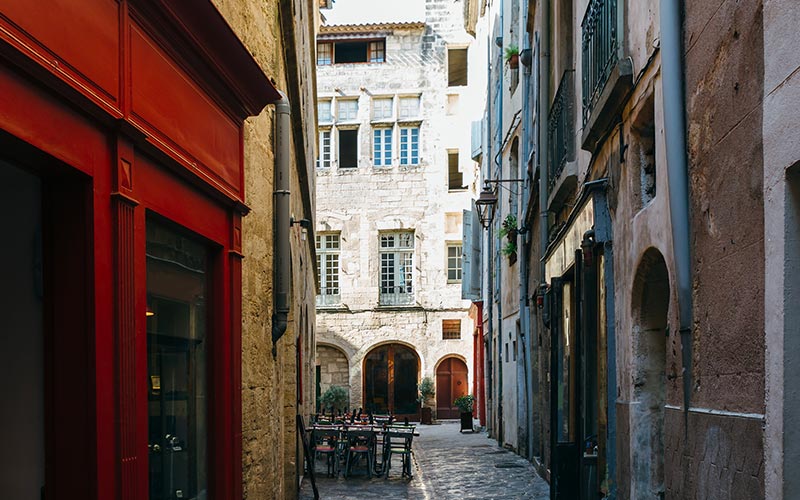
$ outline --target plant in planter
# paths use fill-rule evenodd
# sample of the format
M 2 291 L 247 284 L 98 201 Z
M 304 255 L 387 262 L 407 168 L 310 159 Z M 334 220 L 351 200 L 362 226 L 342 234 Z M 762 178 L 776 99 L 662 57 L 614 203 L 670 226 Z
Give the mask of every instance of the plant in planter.
M 418 401 L 421 406 L 420 422 L 423 424 L 432 424 L 432 409 L 427 402 L 435 395 L 434 384 L 433 380 L 429 377 L 424 377 L 418 385 Z
M 349 398 L 348 391 L 343 387 L 333 385 L 329 387 L 320 397 L 320 405 L 323 410 L 328 409 L 335 411 L 342 411 L 348 408 Z
M 461 424 L 459 433 L 465 430 L 474 431 L 473 426 L 473 411 L 475 399 L 473 395 L 467 394 L 456 399 L 453 404 L 458 407 L 461 413 L 460 416 Z
M 516 263 L 517 246 L 517 242 L 516 242 L 519 231 L 518 224 L 516 216 L 512 214 L 508 214 L 502 223 L 498 235 L 499 238 L 506 237 L 508 240 L 501 250 L 502 254 L 508 257 L 511 264 Z
M 517 69 L 519 65 L 519 50 L 518 46 L 512 44 L 505 48 L 505 60 L 508 64 L 511 69 Z

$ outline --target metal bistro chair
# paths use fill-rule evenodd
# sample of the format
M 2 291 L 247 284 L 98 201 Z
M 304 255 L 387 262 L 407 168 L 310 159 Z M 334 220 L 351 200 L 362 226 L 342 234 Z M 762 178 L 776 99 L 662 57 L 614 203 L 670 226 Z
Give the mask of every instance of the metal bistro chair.
M 361 429 L 355 428 L 349 428 L 346 432 L 347 440 L 345 477 L 349 476 L 353 463 L 357 460 L 360 455 L 365 455 L 368 477 L 373 477 L 373 470 L 375 443 L 375 431 L 370 427 Z
M 387 432 L 385 439 L 385 459 L 383 464 L 384 476 L 388 478 L 389 470 L 391 466 L 391 460 L 393 455 L 401 455 L 402 459 L 402 477 L 412 478 L 411 468 L 412 448 L 412 444 L 414 433 L 413 429 L 402 429 L 390 428 Z
M 338 451 L 339 429 L 332 427 L 330 428 L 316 428 L 312 430 L 312 467 L 316 464 L 316 455 L 325 455 L 327 459 L 327 473 L 329 477 L 338 476 Z

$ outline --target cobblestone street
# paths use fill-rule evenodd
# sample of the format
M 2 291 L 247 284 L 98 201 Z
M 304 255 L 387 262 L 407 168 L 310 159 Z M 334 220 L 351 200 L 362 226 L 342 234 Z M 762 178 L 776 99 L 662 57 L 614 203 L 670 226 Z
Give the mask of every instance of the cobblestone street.
M 324 459 L 317 464 L 317 485 L 321 499 L 428 499 L 432 500 L 467 499 L 481 500 L 500 499 L 528 499 L 545 500 L 549 498 L 548 484 L 539 477 L 530 463 L 512 452 L 499 448 L 494 440 L 488 438 L 486 433 L 459 433 L 459 423 L 447 422 L 439 425 L 417 427 L 420 435 L 413 442 L 414 453 L 413 479 L 409 480 L 400 477 L 399 463 L 391 470 L 389 480 L 381 477 L 368 480 L 362 476 L 328 478 L 325 474 Z M 307 478 L 303 481 L 300 496 L 303 500 L 314 499 L 310 482 Z

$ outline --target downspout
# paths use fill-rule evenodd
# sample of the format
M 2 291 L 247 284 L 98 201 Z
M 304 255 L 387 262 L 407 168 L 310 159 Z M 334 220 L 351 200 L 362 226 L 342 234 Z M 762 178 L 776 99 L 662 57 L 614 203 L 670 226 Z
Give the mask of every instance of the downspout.
M 498 340 L 497 346 L 498 352 L 498 392 L 497 396 L 498 420 L 497 444 L 502 446 L 504 441 L 503 406 L 504 399 L 503 394 L 504 390 L 503 383 L 503 364 L 508 361 L 502 358 L 503 335 L 502 320 L 502 295 L 500 290 L 502 281 L 501 270 L 501 254 L 499 250 L 499 242 L 491 242 L 498 245 L 498 250 L 495 256 L 496 276 L 495 285 L 501 298 L 497 301 Z M 498 84 L 497 88 L 498 96 L 498 135 L 497 139 L 498 149 L 494 159 L 498 174 L 498 179 L 502 178 L 502 167 L 503 117 L 503 106 L 504 102 L 503 89 L 504 84 L 502 40 L 504 40 L 504 1 L 500 0 L 499 5 L 499 19 L 501 44 L 497 59 L 501 62 L 496 67 L 498 74 Z M 502 203 L 501 197 L 498 197 L 498 204 Z M 500 192 L 498 185 L 498 193 Z
M 542 23 L 539 55 L 540 59 L 539 70 L 539 104 L 537 120 L 539 133 L 537 150 L 539 167 L 539 177 L 540 239 L 541 251 L 543 252 L 547 249 L 549 237 L 549 216 L 548 207 L 549 173 L 548 164 L 549 158 L 548 129 L 547 122 L 549 102 L 550 82 L 549 78 L 550 64 L 550 28 L 549 24 L 550 10 L 550 0 L 542 0 Z M 545 260 L 541 260 L 540 278 L 543 284 L 546 280 Z M 547 310 L 546 303 L 543 310 Z
M 693 320 L 692 316 L 693 304 L 691 276 L 690 233 L 687 151 L 686 143 L 685 92 L 684 69 L 682 59 L 682 2 L 678 0 L 662 0 L 660 4 L 662 73 L 667 166 L 668 173 L 670 214 L 671 218 L 679 317 L 679 327 L 683 368 L 683 398 L 685 429 L 688 433 L 688 414 L 691 396 L 692 376 L 692 356 L 691 333 Z
M 288 324 L 289 302 L 291 275 L 291 252 L 289 236 L 290 224 L 290 120 L 291 107 L 287 96 L 281 91 L 281 99 L 275 102 L 275 135 L 276 139 L 275 150 L 274 185 L 274 216 L 273 220 L 274 232 L 274 241 L 273 274 L 274 280 L 273 295 L 272 336 L 273 345 L 272 350 L 273 356 L 277 356 L 277 343 L 286 331 Z
M 519 305 L 521 324 L 522 345 L 523 351 L 524 403 L 525 410 L 523 414 L 526 441 L 527 459 L 533 459 L 533 436 L 532 417 L 533 413 L 532 374 L 531 352 L 533 345 L 528 307 L 529 285 L 529 262 L 531 247 L 528 230 L 521 235 L 523 239 L 520 267 L 520 278 Z M 521 214 L 526 214 L 528 205 L 530 204 L 527 162 L 530 154 L 530 120 L 533 115 L 530 111 L 530 89 L 532 60 L 530 42 L 526 29 L 524 33 L 522 56 L 520 58 L 523 68 L 522 89 L 523 93 L 522 98 L 522 133 L 523 139 L 522 156 L 526 173 L 522 189 L 523 193 Z M 523 0 L 522 12 L 527 16 L 528 6 L 528 0 Z
M 491 400 L 491 405 L 485 405 L 487 413 L 486 426 L 490 436 L 494 428 L 493 421 L 494 415 L 493 406 L 495 402 L 495 397 L 493 385 L 493 345 L 492 340 L 493 328 L 492 324 L 493 314 L 493 289 L 492 274 L 493 258 L 492 254 L 493 234 L 492 224 L 488 224 L 486 245 L 487 255 L 486 263 L 487 267 L 486 291 L 488 297 L 484 304 L 487 321 L 487 329 L 484 333 L 486 338 L 485 345 L 485 352 L 489 355 L 485 357 L 486 373 L 486 385 L 489 396 L 486 400 Z M 492 65 L 487 63 L 487 90 L 486 113 L 487 124 L 486 135 L 486 153 L 485 160 L 486 172 L 485 179 L 491 179 L 492 139 L 492 90 Z M 492 30 L 487 26 L 487 61 L 491 61 L 492 41 Z

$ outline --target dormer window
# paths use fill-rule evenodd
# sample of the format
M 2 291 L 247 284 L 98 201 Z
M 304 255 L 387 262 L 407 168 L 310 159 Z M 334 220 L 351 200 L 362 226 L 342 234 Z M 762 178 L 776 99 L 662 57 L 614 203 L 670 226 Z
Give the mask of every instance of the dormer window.
M 317 65 L 324 65 L 350 63 L 381 63 L 385 62 L 385 39 L 379 39 L 377 40 L 364 40 L 332 41 L 318 42 L 317 47 Z

